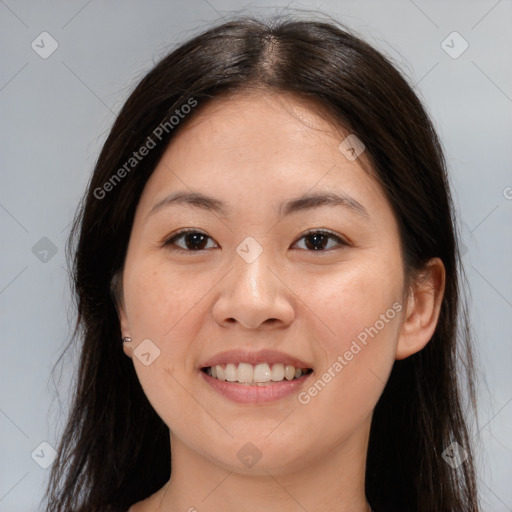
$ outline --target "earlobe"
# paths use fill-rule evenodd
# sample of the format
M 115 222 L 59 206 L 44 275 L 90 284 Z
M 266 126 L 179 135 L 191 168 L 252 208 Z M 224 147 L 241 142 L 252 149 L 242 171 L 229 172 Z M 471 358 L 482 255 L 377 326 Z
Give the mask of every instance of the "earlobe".
M 126 355 L 131 358 L 132 356 L 132 339 L 130 335 L 131 330 L 125 310 L 124 299 L 122 291 L 122 279 L 119 272 L 114 275 L 114 276 L 111 282 L 111 296 L 118 314 L 122 336 L 121 342 L 123 346 L 123 350 Z
M 433 258 L 428 263 L 411 289 L 408 296 L 405 316 L 400 333 L 396 350 L 395 359 L 400 360 L 420 351 L 426 346 L 434 334 L 438 321 L 445 289 L 445 268 L 440 258 Z
M 131 358 L 132 356 L 132 339 L 133 338 L 125 336 L 127 337 L 123 337 L 122 341 L 123 345 L 123 350 L 125 354 L 126 355 Z
M 122 343 L 124 352 L 128 357 L 132 357 L 132 347 L 133 343 L 130 334 L 130 328 L 128 320 L 125 311 L 124 305 L 122 303 L 118 305 L 118 311 L 121 329 L 122 337 Z

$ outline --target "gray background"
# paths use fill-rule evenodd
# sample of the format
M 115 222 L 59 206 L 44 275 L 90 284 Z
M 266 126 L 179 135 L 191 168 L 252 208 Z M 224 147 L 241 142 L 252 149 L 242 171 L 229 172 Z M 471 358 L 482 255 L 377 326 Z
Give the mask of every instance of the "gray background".
M 39 465 L 51 462 L 51 449 L 41 442 L 56 446 L 68 402 L 69 383 L 75 371 L 76 354 L 71 353 L 58 377 L 59 399 L 49 373 L 69 339 L 73 317 L 64 250 L 71 219 L 112 121 L 132 87 L 170 47 L 234 11 L 268 15 L 284 8 L 287 2 L 239 4 L 232 0 L 192 0 L 187 2 L 86 0 L 35 2 L 0 0 L 0 103 L 2 124 L 0 160 L 1 178 L 0 198 L 1 254 L 0 281 L 1 340 L 0 365 L 0 512 L 37 511 L 48 472 Z M 472 294 L 471 316 L 477 337 L 477 363 L 480 369 L 479 410 L 480 421 L 473 431 L 482 444 L 477 459 L 484 512 L 512 511 L 512 417 L 511 354 L 512 308 L 511 233 L 512 203 L 511 140 L 512 130 L 511 1 L 444 1 L 408 0 L 355 2 L 346 1 L 290 2 L 289 9 L 318 9 L 338 18 L 392 58 L 408 77 L 432 114 L 445 148 L 465 249 L 464 260 Z M 49 38 L 39 35 L 46 30 L 59 43 L 56 51 L 44 59 L 30 46 L 34 40 L 40 52 L 51 50 Z M 452 36 L 442 43 L 455 30 L 470 45 L 457 59 L 452 56 L 463 48 L 464 40 Z

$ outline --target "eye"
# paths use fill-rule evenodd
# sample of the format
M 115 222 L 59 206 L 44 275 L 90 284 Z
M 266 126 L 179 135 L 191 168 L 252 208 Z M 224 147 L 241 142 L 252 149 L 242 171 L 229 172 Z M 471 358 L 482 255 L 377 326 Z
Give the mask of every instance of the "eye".
M 192 228 L 188 228 L 180 231 L 169 238 L 163 244 L 164 247 L 173 246 L 172 249 L 179 252 L 196 252 L 210 248 L 205 246 L 207 240 L 212 238 L 204 233 Z M 327 230 L 311 230 L 302 235 L 299 241 L 306 239 L 305 250 L 325 252 L 333 247 L 328 247 L 329 243 L 329 239 L 337 241 L 337 245 L 348 246 L 349 244 L 343 240 L 336 234 Z M 177 243 L 180 239 L 184 242 L 181 246 Z M 294 245 L 299 244 L 297 241 Z
M 175 242 L 180 239 L 183 239 L 185 248 L 184 246 L 177 246 L 183 248 L 177 248 L 177 249 L 173 247 L 172 249 L 180 252 L 195 252 L 206 249 L 205 245 L 205 241 L 211 237 L 195 229 L 183 229 L 164 242 L 163 246 L 178 245 Z
M 305 248 L 315 251 L 325 252 L 327 250 L 333 247 L 326 247 L 329 239 L 338 241 L 338 245 L 348 246 L 349 244 L 343 240 L 333 232 L 326 230 L 310 230 L 302 236 L 299 240 L 306 240 Z

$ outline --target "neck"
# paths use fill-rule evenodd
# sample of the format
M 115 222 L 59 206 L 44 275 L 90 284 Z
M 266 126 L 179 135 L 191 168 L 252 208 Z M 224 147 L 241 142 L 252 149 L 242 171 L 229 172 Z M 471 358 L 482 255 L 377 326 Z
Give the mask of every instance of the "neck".
M 344 441 L 336 449 L 305 460 L 296 461 L 292 468 L 274 467 L 265 466 L 262 460 L 248 472 L 243 473 L 233 467 L 224 467 L 192 450 L 171 434 L 172 466 L 171 480 L 155 496 L 158 512 L 198 511 L 203 512 L 239 512 L 242 504 L 243 511 L 278 510 L 282 512 L 370 512 L 364 490 L 366 458 L 370 420 L 349 439 Z

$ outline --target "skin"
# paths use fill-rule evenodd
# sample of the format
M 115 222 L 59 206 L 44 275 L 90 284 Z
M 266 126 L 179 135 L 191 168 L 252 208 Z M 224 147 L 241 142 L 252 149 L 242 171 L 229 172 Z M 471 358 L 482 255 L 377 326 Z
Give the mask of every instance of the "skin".
M 256 512 L 260 510 L 361 512 L 369 510 L 364 491 L 364 472 L 372 414 L 396 359 L 402 359 L 422 349 L 432 337 L 439 315 L 445 280 L 444 266 L 437 257 L 429 262 L 424 279 L 405 286 L 398 227 L 390 206 L 377 182 L 360 166 L 365 153 L 352 162 L 337 148 L 349 133 L 318 115 L 319 106 L 289 94 L 252 92 L 217 98 L 199 109 L 175 137 L 147 183 L 137 208 L 123 272 L 120 314 L 122 334 L 134 340 L 124 345 L 149 401 L 170 429 L 172 479 L 151 497 L 132 506 L 129 512 L 190 511 Z M 378 332 L 308 404 L 301 404 L 295 394 L 268 404 L 249 405 L 232 402 L 212 390 L 202 379 L 198 367 L 218 352 L 236 348 L 280 350 L 309 362 L 314 370 L 313 383 L 343 354 L 362 331 L 375 323 L 397 302 L 403 309 Z M 276 208 L 281 201 L 320 191 L 337 191 L 350 195 L 367 208 L 369 220 L 342 206 L 323 206 L 281 217 Z M 173 205 L 147 216 L 157 202 L 176 190 L 203 192 L 226 202 L 233 214 L 221 215 L 192 206 Z M 161 244 L 177 230 L 191 227 L 207 235 L 202 251 L 194 251 L 194 239 L 183 237 L 174 240 L 175 248 L 189 251 L 181 253 Z M 313 250 L 303 232 L 312 228 L 333 230 L 348 246 L 328 237 L 323 252 Z M 159 357 L 146 367 L 132 351 L 146 338 L 161 350 Z M 250 235 L 264 250 L 250 265 L 235 250 Z M 258 448 L 262 458 L 250 469 L 237 458 L 237 451 L 249 441 Z

